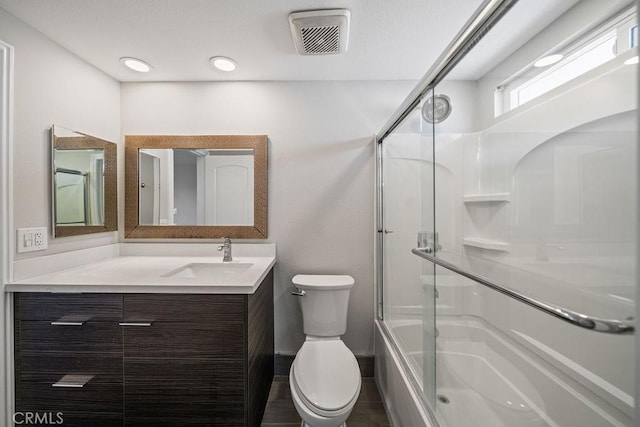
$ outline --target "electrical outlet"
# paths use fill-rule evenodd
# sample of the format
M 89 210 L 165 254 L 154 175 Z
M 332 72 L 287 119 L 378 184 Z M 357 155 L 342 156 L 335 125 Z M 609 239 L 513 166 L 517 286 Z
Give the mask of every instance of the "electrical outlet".
M 36 247 L 40 247 L 44 246 L 44 237 L 46 234 L 46 228 L 44 233 L 42 230 L 40 230 L 35 232 L 34 235 L 34 246 Z
M 34 228 L 23 228 L 17 229 L 17 252 L 19 253 L 45 250 L 48 246 L 48 232 L 46 227 L 36 227 Z

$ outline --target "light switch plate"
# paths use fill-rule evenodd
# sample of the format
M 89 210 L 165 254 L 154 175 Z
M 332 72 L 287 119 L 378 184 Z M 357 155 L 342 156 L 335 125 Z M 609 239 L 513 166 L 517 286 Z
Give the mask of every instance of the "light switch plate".
M 36 227 L 32 228 L 23 228 L 17 229 L 17 252 L 20 253 L 44 250 L 46 250 L 48 246 L 48 231 L 46 227 Z

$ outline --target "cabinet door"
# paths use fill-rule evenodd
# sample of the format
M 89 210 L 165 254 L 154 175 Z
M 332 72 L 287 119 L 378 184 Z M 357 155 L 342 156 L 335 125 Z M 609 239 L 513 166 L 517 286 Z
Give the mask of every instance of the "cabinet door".
M 248 325 L 247 372 L 248 426 L 260 425 L 269 395 L 274 373 L 274 332 L 273 289 L 273 271 L 272 269 L 254 294 L 248 296 Z
M 54 421 L 62 420 L 63 425 L 78 426 L 123 426 L 122 337 L 122 332 L 116 321 L 121 317 L 122 296 L 110 294 L 74 295 L 36 293 L 32 294 L 15 294 L 15 364 L 16 412 L 46 414 Z
M 125 426 L 244 426 L 245 410 L 244 386 L 245 382 L 245 348 L 246 338 L 245 325 L 246 295 L 180 295 L 160 294 L 148 295 L 126 294 L 124 298 L 125 322 L 132 325 L 123 327 L 124 349 Z

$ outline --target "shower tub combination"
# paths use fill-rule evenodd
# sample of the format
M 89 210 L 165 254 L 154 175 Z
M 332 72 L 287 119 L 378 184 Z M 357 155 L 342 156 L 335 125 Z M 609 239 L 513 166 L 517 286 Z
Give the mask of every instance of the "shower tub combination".
M 404 426 L 634 426 L 636 274 L 636 229 L 637 61 L 638 47 L 624 33 L 637 34 L 637 13 L 632 1 L 620 0 L 607 5 L 584 0 L 552 2 L 487 0 L 378 135 L 377 262 L 376 379 L 393 424 Z M 528 33 L 528 39 L 492 68 L 474 65 L 482 54 L 465 56 L 476 49 L 486 53 L 496 32 L 518 38 L 516 28 Z M 562 46 L 566 59 L 547 69 L 532 67 L 543 46 L 550 50 Z M 547 17 L 534 31 L 518 20 L 536 10 Z M 562 34 L 578 34 L 579 38 L 559 40 Z M 545 87 L 532 90 L 542 80 Z
M 469 316 L 438 320 L 438 334 L 436 356 L 438 371 L 436 389 L 435 410 L 440 426 L 467 426 L 482 425 L 499 427 L 526 426 L 596 426 L 605 425 L 624 426 L 626 416 L 609 412 L 608 404 L 571 378 L 529 350 L 478 318 Z M 391 323 L 391 333 L 398 344 L 413 378 L 419 379 L 418 386 L 424 390 L 424 360 L 423 339 L 424 333 L 421 321 L 404 320 Z

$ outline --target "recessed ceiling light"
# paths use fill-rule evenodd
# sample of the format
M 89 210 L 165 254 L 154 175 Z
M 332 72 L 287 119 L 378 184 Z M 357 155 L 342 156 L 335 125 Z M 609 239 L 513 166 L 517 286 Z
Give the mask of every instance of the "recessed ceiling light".
M 545 67 L 553 64 L 558 62 L 559 61 L 563 58 L 563 54 L 554 54 L 552 55 L 546 56 L 540 59 L 534 63 L 535 68 L 536 67 Z
M 152 70 L 151 66 L 145 62 L 139 59 L 130 57 L 124 57 L 120 58 L 120 62 L 129 68 L 135 71 L 144 73 L 148 72 Z
M 236 62 L 232 59 L 227 57 L 219 56 L 214 57 L 210 58 L 210 64 L 219 70 L 229 72 L 235 70 L 236 66 L 237 66 Z
M 630 58 L 625 61 L 624 62 L 625 65 L 634 65 L 639 63 L 639 56 L 635 56 L 631 58 Z

